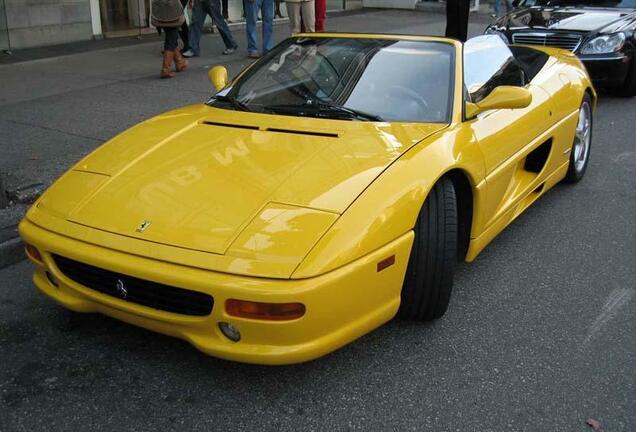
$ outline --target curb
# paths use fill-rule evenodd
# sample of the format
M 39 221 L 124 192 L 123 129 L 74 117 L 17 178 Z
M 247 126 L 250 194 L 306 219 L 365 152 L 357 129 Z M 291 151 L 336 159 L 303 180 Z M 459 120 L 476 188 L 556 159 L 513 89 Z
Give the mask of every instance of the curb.
M 7 267 L 20 261 L 26 258 L 26 257 L 23 251 L 23 243 L 18 234 L 18 224 L 23 215 L 23 211 L 15 211 L 10 214 L 8 218 L 4 218 L 0 227 L 0 269 Z
M 9 207 L 0 212 L 0 269 L 1 269 L 16 263 L 26 258 L 23 249 L 23 244 L 18 232 L 18 225 L 23 216 L 26 211 L 27 207 L 18 205 Z
M 15 237 L 4 242 L 0 243 L 0 269 L 4 268 L 17 263 L 25 259 L 26 259 L 25 253 L 23 251 L 23 243 L 20 237 Z M 15 228 L 17 232 L 17 225 Z
M 9 200 L 8 196 L 6 192 L 6 188 L 4 184 L 4 177 L 0 172 L 0 209 L 6 208 L 9 204 Z
M 24 216 L 30 205 L 42 192 L 43 185 L 38 183 L 9 191 L 8 195 L 12 200 L 12 205 L 4 209 L 0 210 L 0 269 L 10 266 L 24 260 L 26 256 L 23 250 L 24 245 L 18 233 L 18 225 L 20 221 Z

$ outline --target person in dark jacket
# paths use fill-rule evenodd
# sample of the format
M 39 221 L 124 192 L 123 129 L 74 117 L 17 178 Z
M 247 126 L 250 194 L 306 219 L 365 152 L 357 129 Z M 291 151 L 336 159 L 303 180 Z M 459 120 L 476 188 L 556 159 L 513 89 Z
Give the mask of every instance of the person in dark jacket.
M 188 64 L 181 54 L 178 45 L 178 30 L 185 21 L 185 18 L 180 0 L 152 0 L 152 14 L 151 21 L 152 25 L 162 30 L 165 36 L 164 42 L 163 61 L 161 73 L 161 78 L 172 78 L 174 75 L 172 68 L 174 63 L 177 73 L 186 69 Z
M 470 5 L 470 0 L 446 0 L 446 37 L 454 38 L 463 42 L 467 41 L 468 20 Z

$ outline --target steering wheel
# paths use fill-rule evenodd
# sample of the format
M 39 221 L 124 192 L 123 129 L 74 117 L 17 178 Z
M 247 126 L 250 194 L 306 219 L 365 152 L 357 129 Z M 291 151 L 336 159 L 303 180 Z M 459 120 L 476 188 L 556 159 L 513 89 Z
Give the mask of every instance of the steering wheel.
M 430 110 L 429 106 L 427 102 L 423 97 L 413 90 L 409 88 L 403 86 L 397 85 L 393 85 L 389 87 L 389 91 L 397 94 L 400 96 L 416 102 L 423 114 L 427 114 Z

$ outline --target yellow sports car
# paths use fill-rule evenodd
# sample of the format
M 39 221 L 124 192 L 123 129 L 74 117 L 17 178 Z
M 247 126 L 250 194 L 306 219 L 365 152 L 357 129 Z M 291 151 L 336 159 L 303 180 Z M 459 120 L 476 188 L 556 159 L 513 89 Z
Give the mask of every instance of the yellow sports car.
M 575 183 L 584 175 L 590 152 L 596 92 L 576 55 L 564 50 L 506 45 L 496 34 L 477 37 L 464 44 L 444 37 L 341 34 L 298 35 L 287 39 L 228 83 L 226 68 L 217 66 L 208 73 L 217 93 L 206 103 L 180 108 L 140 123 L 106 143 L 66 172 L 33 206 L 19 226 L 28 256 L 35 265 L 34 282 L 41 291 L 72 311 L 100 313 L 155 331 L 185 339 L 206 354 L 242 362 L 276 364 L 301 362 L 327 354 L 397 316 L 406 319 L 431 320 L 446 313 L 457 259 L 471 261 L 506 226 L 550 188 L 562 180 Z

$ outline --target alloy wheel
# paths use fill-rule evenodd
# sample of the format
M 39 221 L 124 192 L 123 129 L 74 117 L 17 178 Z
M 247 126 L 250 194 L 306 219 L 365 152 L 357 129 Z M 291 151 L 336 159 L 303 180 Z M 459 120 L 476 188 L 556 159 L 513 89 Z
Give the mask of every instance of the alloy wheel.
M 581 172 L 585 167 L 589 154 L 591 139 L 591 108 L 588 102 L 584 102 L 580 108 L 578 121 L 576 129 L 573 150 L 573 160 L 574 166 L 577 172 Z

